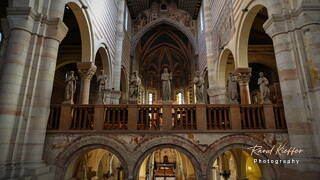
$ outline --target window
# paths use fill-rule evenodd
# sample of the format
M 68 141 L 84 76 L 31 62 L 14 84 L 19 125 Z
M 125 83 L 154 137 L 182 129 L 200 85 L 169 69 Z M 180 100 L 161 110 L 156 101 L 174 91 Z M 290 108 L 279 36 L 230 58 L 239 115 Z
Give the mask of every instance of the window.
M 200 28 L 202 32 L 204 29 L 204 12 L 203 7 L 202 5 L 200 12 Z
M 182 93 L 180 93 L 182 92 L 178 93 L 178 98 L 177 96 L 178 100 L 178 104 L 182 104 L 183 100 L 182 102 Z
M 152 104 L 153 102 L 153 95 L 154 94 L 150 93 L 148 95 L 148 104 Z

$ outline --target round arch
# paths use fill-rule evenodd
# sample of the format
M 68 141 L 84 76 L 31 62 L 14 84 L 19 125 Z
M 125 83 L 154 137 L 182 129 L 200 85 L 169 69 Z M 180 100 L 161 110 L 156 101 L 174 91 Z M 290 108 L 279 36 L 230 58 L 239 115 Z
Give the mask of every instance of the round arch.
M 136 149 L 135 148 L 135 152 L 144 152 L 141 154 L 139 154 L 133 169 L 133 174 L 135 178 L 137 178 L 141 164 L 146 157 L 153 152 L 158 149 L 166 148 L 170 148 L 175 149 L 179 151 L 187 156 L 191 162 L 194 168 L 196 175 L 197 178 L 201 177 L 205 174 L 202 173 L 201 159 L 200 154 L 201 154 L 201 150 L 196 148 L 196 145 L 195 145 L 191 142 L 182 138 L 174 136 L 170 136 L 166 137 L 159 137 L 148 141 L 142 144 Z
M 192 37 L 194 36 L 190 30 L 189 30 L 183 25 L 169 18 L 159 18 L 155 20 L 146 25 L 132 38 L 131 55 L 134 55 L 136 47 L 139 41 L 143 36 L 143 35 L 151 29 L 161 24 L 167 24 L 172 26 L 176 28 L 183 33 L 184 33 L 192 45 L 192 47 L 194 50 L 195 54 L 198 54 L 197 45 L 196 40 Z
M 93 58 L 95 62 L 97 54 L 99 53 L 101 57 L 101 61 L 102 63 L 103 69 L 107 75 L 108 75 L 111 80 L 112 78 L 112 66 L 111 57 L 109 51 L 107 47 L 103 42 L 102 45 L 101 43 L 97 50 L 94 54 L 94 58 Z
M 125 178 L 128 178 L 129 174 L 128 166 L 126 161 L 127 157 L 123 154 L 120 152 L 125 152 L 127 151 L 123 145 L 111 137 L 103 136 L 88 136 L 86 137 L 81 137 L 77 139 L 62 152 L 57 156 L 55 160 L 55 164 L 57 168 L 55 174 L 56 174 L 55 178 L 58 179 L 62 179 L 64 178 L 68 168 L 71 163 L 80 155 L 85 152 L 96 149 L 103 149 L 110 152 L 116 156 L 120 161 L 122 166 L 124 169 L 124 174 Z
M 238 28 L 236 39 L 237 39 L 236 44 L 236 59 L 237 61 L 235 62 L 237 67 L 248 67 L 248 43 L 251 29 L 255 18 L 258 13 L 261 9 L 266 8 L 268 12 L 268 6 L 267 2 L 260 0 L 253 0 L 255 1 L 250 1 L 246 6 L 247 12 L 242 13 L 242 15 L 240 18 L 240 24 Z
M 235 59 L 233 54 L 231 50 L 229 49 L 224 49 L 220 55 L 218 63 L 217 72 L 217 83 L 218 87 L 226 87 L 226 77 L 227 65 L 229 57 L 232 56 L 234 65 L 235 65 Z M 233 67 L 236 68 L 236 67 L 237 66 Z
M 81 40 L 81 50 L 82 48 L 81 61 L 84 62 L 92 62 L 93 60 L 93 36 L 91 23 L 89 17 L 87 13 L 84 9 L 84 5 L 80 2 L 75 0 L 69 0 L 71 1 L 67 1 L 66 5 L 68 5 L 74 14 L 76 18 L 80 30 Z
M 207 153 L 208 166 L 206 170 L 207 177 L 212 177 L 211 164 L 224 152 L 234 149 L 241 149 L 245 151 L 250 147 L 252 147 L 256 145 L 259 145 L 263 147 L 263 149 L 270 149 L 272 148 L 262 141 L 260 141 L 255 138 L 250 136 L 240 135 L 232 135 L 234 136 L 230 136 L 224 137 L 218 140 L 211 145 L 207 150 L 208 154 Z M 268 167 L 264 167 L 264 170 L 268 171 L 274 179 L 276 179 L 277 171 L 274 167 L 270 166 L 266 166 Z M 273 154 L 271 155 L 265 155 L 265 154 L 260 156 L 254 155 L 252 155 L 253 157 L 263 159 L 280 159 L 279 157 Z
M 139 170 L 145 158 L 147 158 L 148 155 L 155 151 L 159 149 L 166 148 L 170 148 L 175 149 L 187 156 L 191 162 L 195 171 L 197 179 L 198 178 L 202 176 L 202 175 L 200 167 L 200 164 L 196 159 L 193 154 L 186 149 L 180 146 L 173 144 L 162 144 L 153 147 L 144 152 L 139 158 L 134 167 L 134 177 L 137 178 L 138 178 L 139 172 Z

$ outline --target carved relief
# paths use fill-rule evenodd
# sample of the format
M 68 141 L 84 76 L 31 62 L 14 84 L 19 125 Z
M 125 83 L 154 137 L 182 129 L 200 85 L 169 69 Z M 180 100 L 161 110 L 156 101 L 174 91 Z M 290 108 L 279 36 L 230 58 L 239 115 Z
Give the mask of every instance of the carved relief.
M 150 9 L 144 11 L 138 14 L 138 15 L 134 22 L 134 28 L 135 32 L 137 32 L 141 29 L 147 24 L 159 18 L 169 18 L 183 25 L 188 28 L 189 28 L 190 31 L 194 33 L 195 31 L 195 24 L 196 24 L 195 20 L 193 20 L 191 15 L 187 12 L 183 10 L 177 8 L 177 4 L 173 2 L 169 3 L 162 3 L 162 4 L 155 2 L 154 1 L 151 5 Z

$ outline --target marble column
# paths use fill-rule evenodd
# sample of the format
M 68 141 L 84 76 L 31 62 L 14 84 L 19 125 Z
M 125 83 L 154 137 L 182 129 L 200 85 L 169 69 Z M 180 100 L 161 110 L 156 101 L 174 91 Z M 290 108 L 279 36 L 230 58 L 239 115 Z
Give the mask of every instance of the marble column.
M 95 65 L 91 62 L 80 62 L 82 63 L 77 63 L 77 65 L 78 71 L 81 77 L 80 97 L 80 104 L 89 104 L 90 86 L 90 82 L 97 69 Z
M 249 84 L 251 76 L 251 68 L 237 68 L 235 71 L 236 79 L 239 84 L 240 88 L 240 92 L 241 104 L 251 104 L 251 100 L 250 93 Z

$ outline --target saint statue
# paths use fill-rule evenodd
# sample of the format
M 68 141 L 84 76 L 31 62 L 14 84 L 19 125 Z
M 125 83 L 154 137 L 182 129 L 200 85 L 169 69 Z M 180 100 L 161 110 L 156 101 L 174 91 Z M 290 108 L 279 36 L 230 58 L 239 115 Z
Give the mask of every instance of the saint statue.
M 101 70 L 101 72 L 99 76 L 97 77 L 98 89 L 98 96 L 96 104 L 104 104 L 108 103 L 106 101 L 107 96 L 108 82 L 108 77 L 104 72 L 104 70 Z
M 162 90 L 162 98 L 163 102 L 169 102 L 171 99 L 171 88 L 172 74 L 168 72 L 168 68 L 164 68 L 164 72 L 161 74 Z
M 137 72 L 135 70 L 131 76 L 129 84 L 129 96 L 131 100 L 136 101 L 139 95 L 139 88 L 141 84 L 141 80 L 140 77 L 139 77 Z
M 195 76 L 193 80 L 194 85 L 195 83 L 196 89 L 196 95 L 197 103 L 199 104 L 203 104 L 205 103 L 204 96 L 204 80 L 199 71 L 196 71 Z
M 262 72 L 260 72 L 259 75 L 260 76 L 258 80 L 258 84 L 260 89 L 261 103 L 262 104 L 271 104 L 270 95 L 269 83 L 268 79 L 265 76 L 264 78 L 264 73 Z
M 74 104 L 73 98 L 76 91 L 76 84 L 77 78 L 74 74 L 74 71 L 70 71 L 70 72 L 66 74 L 66 78 L 65 80 L 66 84 L 65 91 L 65 98 L 63 104 Z
M 238 99 L 239 95 L 238 94 L 237 86 L 237 82 L 234 74 L 233 73 L 229 73 L 227 84 L 227 88 L 226 86 L 227 92 L 227 96 L 229 100 L 229 103 L 232 104 L 239 104 Z

